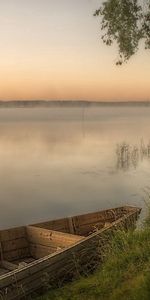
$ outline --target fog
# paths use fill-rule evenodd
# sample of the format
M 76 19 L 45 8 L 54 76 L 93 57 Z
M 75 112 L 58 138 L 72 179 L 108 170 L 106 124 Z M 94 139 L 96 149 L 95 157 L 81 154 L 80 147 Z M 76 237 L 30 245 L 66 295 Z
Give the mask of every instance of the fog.
M 64 108 L 55 107 L 51 108 L 0 108 L 0 227 L 4 228 L 12 226 L 18 226 L 29 223 L 87 212 L 126 204 L 142 206 L 144 214 L 143 189 L 150 185 L 150 162 L 148 156 L 141 159 L 137 165 L 132 165 L 125 169 L 117 167 L 117 157 L 116 153 L 117 145 L 125 142 L 132 146 L 140 144 L 141 138 L 145 143 L 149 143 L 150 135 L 150 121 L 149 117 L 150 111 L 150 107 L 92 107 Z

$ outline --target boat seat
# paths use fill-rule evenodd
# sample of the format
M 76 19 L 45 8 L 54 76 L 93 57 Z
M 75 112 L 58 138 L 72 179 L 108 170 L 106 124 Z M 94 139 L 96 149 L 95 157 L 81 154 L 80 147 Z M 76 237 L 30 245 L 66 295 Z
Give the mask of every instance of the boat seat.
M 80 236 L 62 232 L 46 229 L 41 228 L 32 226 L 27 226 L 26 228 L 27 238 L 29 243 L 30 253 L 33 258 L 37 259 L 53 253 L 59 251 L 68 247 L 85 238 L 82 236 Z

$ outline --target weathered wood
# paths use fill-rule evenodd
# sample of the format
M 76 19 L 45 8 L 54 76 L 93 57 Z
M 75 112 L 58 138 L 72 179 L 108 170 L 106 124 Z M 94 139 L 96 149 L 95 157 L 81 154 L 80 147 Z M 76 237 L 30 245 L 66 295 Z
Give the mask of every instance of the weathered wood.
M 14 280 L 14 286 L 16 289 L 20 288 L 20 293 L 22 289 L 27 294 L 34 290 L 35 290 L 41 286 L 46 285 L 44 284 L 49 284 L 49 279 L 51 283 L 56 283 L 56 281 L 60 283 L 63 282 L 63 278 L 67 277 L 70 272 L 71 276 L 73 276 L 75 271 L 76 271 L 76 265 L 72 257 L 72 260 L 68 257 L 64 259 L 63 256 L 61 258 L 62 266 L 59 261 L 56 261 L 55 266 L 54 265 L 50 265 L 46 268 L 37 273 L 32 274 L 32 276 L 24 278 L 23 281 L 18 281 L 18 278 L 16 281 L 16 286 Z M 90 259 L 91 261 L 91 257 L 87 255 L 86 264 L 87 264 Z M 11 290 L 10 297 L 12 297 L 12 292 Z M 87 254 L 89 249 L 86 248 Z M 69 251 L 69 255 L 72 255 L 71 251 L 70 253 Z M 13 298 L 9 298 L 8 296 L 8 299 L 15 299 Z M 77 251 L 79 250 L 78 248 Z M 65 267 L 64 265 L 65 262 Z
M 26 248 L 18 249 L 11 251 L 6 252 L 6 250 L 3 257 L 5 260 L 11 261 L 16 260 L 20 258 L 21 259 L 27 257 L 31 256 L 30 255 L 29 251 L 29 247 Z
M 0 287 L 1 295 L 5 295 L 6 290 L 7 292 L 7 300 L 13 300 L 20 299 L 22 296 L 30 294 L 33 291 L 45 285 L 50 283 L 52 285 L 57 282 L 61 285 L 62 282 L 69 277 L 72 277 L 81 272 L 89 272 L 90 267 L 95 267 L 99 263 L 105 247 L 109 240 L 112 236 L 114 231 L 118 228 L 123 229 L 134 224 L 140 212 L 140 209 L 134 208 L 124 209 L 124 215 L 115 221 L 111 223 L 112 224 L 107 223 L 107 227 L 104 227 L 96 232 L 85 238 L 80 239 L 75 242 L 75 244 L 71 244 L 66 248 L 30 263 L 26 266 L 19 270 L 12 271 L 5 275 L 0 276 Z M 51 230 L 44 233 L 44 238 L 43 237 L 43 230 L 42 229 L 40 236 L 36 235 L 36 240 L 38 237 L 38 241 L 47 243 L 46 239 L 45 234 L 48 234 L 48 238 L 50 238 L 49 234 Z M 36 247 L 40 246 L 44 247 L 43 251 L 51 246 L 43 245 L 35 243 Z M 122 209 L 118 210 L 118 215 L 122 214 Z M 107 214 L 106 211 L 102 213 L 108 216 L 108 212 Z M 59 240 L 58 236 L 58 231 L 57 236 L 58 240 Z M 31 245 L 31 242 L 28 243 Z M 110 218 L 111 212 L 109 216 Z M 33 235 L 33 229 L 32 232 Z
M 14 228 L 0 231 L 0 236 L 1 254 L 1 259 L 3 260 L 7 260 L 9 261 L 27 256 L 29 256 L 29 246 L 26 237 L 26 228 L 24 227 L 16 227 L 18 228 Z
M 3 253 L 8 252 L 14 250 L 25 248 L 29 247 L 28 246 L 28 243 L 26 238 L 22 237 L 23 238 L 20 238 L 8 241 L 2 242 L 0 243 L 2 243 Z
M 82 234 L 82 232 L 80 232 L 81 227 L 85 225 L 85 226 L 89 224 L 93 225 L 98 222 L 101 223 L 107 223 L 115 221 L 119 218 L 121 217 L 128 212 L 133 210 L 135 208 L 130 206 L 125 206 L 127 207 L 120 207 L 112 209 L 109 209 L 102 211 L 91 213 L 84 214 L 76 216 L 73 216 L 72 219 L 73 227 L 77 229 L 75 231 L 74 233 L 83 235 Z M 52 220 L 47 222 L 43 222 L 34 224 L 30 224 L 38 227 L 44 228 L 46 229 L 50 229 L 63 232 L 70 233 L 69 218 L 62 218 L 64 219 Z
M 55 263 L 55 259 L 57 262 L 61 256 L 66 255 L 66 253 L 72 249 L 74 250 L 77 247 L 79 250 L 79 247 L 83 248 L 84 244 L 86 244 L 88 242 L 92 242 L 95 238 L 99 240 L 99 236 L 100 236 L 105 233 L 108 232 L 108 228 L 110 230 L 113 226 L 116 230 L 117 227 L 120 222 L 119 220 L 107 228 L 104 229 L 98 232 L 93 234 L 85 239 L 84 241 L 78 243 L 74 246 L 68 248 L 60 253 L 51 255 L 48 257 L 41 260 L 39 260 L 39 264 L 37 264 L 37 262 L 31 264 L 32 268 L 33 266 L 32 271 L 35 272 L 36 272 L 38 268 L 45 267 L 48 265 L 49 265 L 49 259 L 51 262 L 51 264 Z M 121 220 L 122 221 L 124 218 Z M 126 221 L 125 219 L 124 221 Z M 123 226 L 122 224 L 121 226 Z M 31 273 L 31 270 L 30 271 Z
M 48 222 L 44 222 L 33 224 L 31 224 L 31 225 L 42 228 L 49 229 L 57 231 L 69 233 L 70 232 L 69 229 L 68 218 L 62 218 L 62 219 L 47 221 Z
M 6 260 L 2 260 L 1 262 L 1 266 L 6 269 L 12 271 L 17 269 L 18 267 L 19 266 L 15 264 L 7 261 Z
M 27 226 L 26 230 L 29 243 L 33 243 L 42 245 L 47 246 L 57 247 L 64 248 L 77 242 L 78 241 L 82 240 L 84 238 L 81 236 L 79 236 L 66 233 L 59 232 L 57 231 L 44 229 L 31 226 Z
M 103 212 L 89 213 L 89 214 L 72 217 L 72 221 L 76 230 L 76 234 L 87 235 L 87 233 L 91 232 L 97 228 L 98 229 L 100 229 L 105 226 L 106 223 L 111 223 L 117 220 L 120 216 L 120 215 L 118 216 L 116 211 L 112 209 L 112 210 L 105 211 L 105 213 Z
M 1 242 L 14 240 L 17 239 L 24 237 L 25 237 L 26 234 L 25 229 L 26 231 L 25 227 L 16 227 L 18 228 L 14 228 L 5 230 L 1 230 L 0 233 L 0 240 Z
M 44 245 L 30 243 L 30 252 L 31 256 L 35 258 L 36 259 L 38 259 L 53 253 L 57 251 L 57 247 L 47 246 L 42 246 Z

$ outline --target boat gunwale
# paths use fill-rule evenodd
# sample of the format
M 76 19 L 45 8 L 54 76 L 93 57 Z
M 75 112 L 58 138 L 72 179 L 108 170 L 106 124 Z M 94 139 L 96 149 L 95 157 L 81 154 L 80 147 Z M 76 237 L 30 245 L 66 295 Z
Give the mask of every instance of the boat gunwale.
M 32 223 L 28 225 L 31 226 L 36 226 L 40 228 L 44 228 L 39 226 L 41 223 L 41 225 L 47 223 L 61 220 L 66 219 L 66 220 L 70 217 L 72 218 L 85 216 L 86 215 L 90 215 L 94 213 L 101 213 L 110 211 L 118 209 L 128 208 L 131 209 L 136 209 L 134 210 L 138 209 L 141 210 L 141 208 L 133 205 L 134 206 L 130 205 L 124 205 L 126 206 L 111 207 L 113 208 L 104 209 L 96 211 L 89 212 L 83 213 L 85 214 L 72 215 L 67 217 L 63 217 L 50 220 L 48 219 L 45 221 L 41 221 L 37 223 Z M 24 227 L 28 226 L 26 225 L 22 226 Z M 15 228 L 17 228 L 16 226 Z
M 38 259 L 19 269 L 14 270 L 0 276 L 0 288 L 2 288 L 5 287 L 5 284 L 1 287 L 1 284 L 3 280 L 7 279 L 7 280 L 12 277 L 16 277 L 16 275 L 24 273 L 26 270 L 30 271 L 32 267 L 34 268 L 35 266 L 48 262 L 53 258 L 58 256 L 64 253 L 66 253 L 72 249 L 76 248 L 79 245 L 84 243 L 98 235 L 99 235 L 105 232 L 111 228 L 112 227 L 114 227 L 122 221 L 126 219 L 132 215 L 138 213 L 140 213 L 141 209 L 141 208 L 134 206 L 123 206 L 121 207 L 117 207 L 118 209 L 121 208 L 131 208 L 132 210 L 128 212 L 121 217 L 117 220 L 113 221 L 112 223 L 107 226 L 100 229 L 86 237 L 81 240 L 76 242 L 76 243 L 58 251 L 43 257 L 43 258 Z M 34 273 L 34 270 L 32 274 L 36 273 L 36 270 Z M 44 270 L 44 266 L 43 264 L 43 268 Z M 6 286 L 9 284 L 7 282 L 7 284 Z M 109 208 L 107 211 L 110 210 Z M 110 209 L 113 210 L 113 209 L 114 208 Z

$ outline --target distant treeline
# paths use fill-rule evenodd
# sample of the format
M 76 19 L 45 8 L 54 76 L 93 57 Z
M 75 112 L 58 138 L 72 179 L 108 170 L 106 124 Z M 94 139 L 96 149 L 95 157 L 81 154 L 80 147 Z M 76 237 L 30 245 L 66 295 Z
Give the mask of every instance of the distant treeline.
M 0 104 L 0 108 L 10 108 L 17 107 L 15 108 L 24 107 L 61 107 L 84 107 L 101 106 L 105 107 L 110 106 L 150 106 L 150 101 L 144 101 L 140 102 L 136 101 L 120 102 L 116 101 L 112 102 L 108 102 L 100 101 L 102 102 L 90 101 L 85 101 L 81 100 L 76 101 L 72 100 L 59 100 L 55 101 L 45 100 L 20 100 L 2 101 L 1 99 Z

